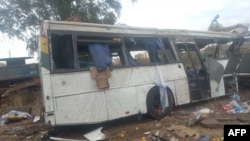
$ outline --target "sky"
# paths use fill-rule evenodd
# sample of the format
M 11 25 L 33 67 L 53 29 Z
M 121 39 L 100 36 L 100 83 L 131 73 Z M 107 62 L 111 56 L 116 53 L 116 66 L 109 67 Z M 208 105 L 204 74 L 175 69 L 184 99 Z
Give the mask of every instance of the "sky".
M 203 30 L 207 30 L 208 27 L 212 19 L 218 14 L 220 16 L 218 20 L 223 26 L 227 26 L 234 25 L 240 23 L 250 23 L 250 0 L 190 0 L 139 0 L 135 3 L 131 3 L 131 0 L 120 0 L 123 8 L 120 17 L 116 23 L 125 24 L 130 26 L 145 27 L 150 27 L 162 29 L 180 29 Z M 3 34 L 0 34 L 0 58 L 15 57 L 24 57 L 28 56 L 26 49 L 26 43 L 14 38 L 9 39 L 7 35 Z
M 123 10 L 120 18 L 118 22 L 133 26 L 140 26 L 161 28 L 180 29 L 206 30 L 212 20 L 218 13 L 220 17 L 218 20 L 222 25 L 227 26 L 239 23 L 250 23 L 250 0 L 237 0 L 239 1 L 231 0 L 137 0 L 137 3 L 130 3 L 129 0 L 122 0 Z

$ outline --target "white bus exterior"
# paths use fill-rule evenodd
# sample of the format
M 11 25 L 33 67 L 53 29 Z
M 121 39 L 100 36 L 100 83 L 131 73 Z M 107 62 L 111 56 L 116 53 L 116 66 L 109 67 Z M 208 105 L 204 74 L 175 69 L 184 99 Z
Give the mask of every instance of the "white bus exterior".
M 233 42 L 236 38 L 234 34 L 200 31 L 178 30 L 163 30 L 151 28 L 142 28 L 123 26 L 57 21 L 44 21 L 41 27 L 39 43 L 40 73 L 45 111 L 44 110 L 45 121 L 55 126 L 66 125 L 91 124 L 103 122 L 133 115 L 149 113 L 154 118 L 159 119 L 169 114 L 174 106 L 188 104 L 192 102 L 221 96 L 225 95 L 224 83 L 223 79 L 212 79 L 206 63 L 202 58 L 200 54 L 200 49 L 206 45 L 215 43 L 222 44 Z M 98 54 L 90 55 L 90 46 L 108 47 L 111 63 L 104 72 L 109 75 L 103 75 L 107 78 L 94 78 L 90 72 L 90 67 L 96 67 L 93 61 Z M 165 112 L 161 111 L 159 96 L 159 88 L 155 83 L 156 65 L 162 74 L 161 78 L 163 79 L 166 85 L 169 107 Z M 192 67 L 195 77 L 188 76 L 188 68 Z M 228 59 L 218 61 L 225 67 Z M 104 88 L 98 87 L 98 83 L 103 83 Z M 183 61 L 190 57 L 191 62 Z M 105 54 L 100 50 L 101 53 Z

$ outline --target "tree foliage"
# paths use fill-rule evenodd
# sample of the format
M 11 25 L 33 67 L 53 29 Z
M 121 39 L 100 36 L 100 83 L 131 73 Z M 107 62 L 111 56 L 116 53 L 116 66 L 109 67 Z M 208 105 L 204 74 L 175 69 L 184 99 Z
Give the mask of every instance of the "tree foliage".
M 73 14 L 79 14 L 83 22 L 88 22 L 110 24 L 114 24 L 120 14 L 121 4 L 119 0 L 0 0 L 0 31 L 9 35 L 9 37 L 16 37 L 26 42 L 27 44 L 27 48 L 32 54 L 37 48 L 37 36 L 39 31 L 39 27 L 42 20 L 64 20 Z

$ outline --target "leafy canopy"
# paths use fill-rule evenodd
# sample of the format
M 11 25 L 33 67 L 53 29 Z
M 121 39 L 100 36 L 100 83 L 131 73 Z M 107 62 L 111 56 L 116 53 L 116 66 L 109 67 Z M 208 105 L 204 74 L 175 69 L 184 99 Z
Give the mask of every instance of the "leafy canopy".
M 0 0 L 0 31 L 9 35 L 9 37 L 16 37 L 21 40 L 26 41 L 27 45 L 27 49 L 32 53 L 37 50 L 37 36 L 39 32 L 39 27 L 42 20 L 65 20 L 73 14 L 79 14 L 83 22 L 88 22 L 110 24 L 114 24 L 120 14 L 121 8 L 121 4 L 119 0 Z M 132 0 L 133 3 L 136 0 Z

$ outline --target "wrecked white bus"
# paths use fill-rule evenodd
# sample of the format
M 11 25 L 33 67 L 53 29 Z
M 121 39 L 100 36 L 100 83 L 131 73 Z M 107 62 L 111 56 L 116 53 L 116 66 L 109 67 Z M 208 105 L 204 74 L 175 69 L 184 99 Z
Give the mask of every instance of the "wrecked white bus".
M 63 125 L 93 124 L 138 114 L 145 114 L 147 113 L 156 119 L 162 118 L 170 113 L 174 106 L 192 103 L 193 102 L 217 97 L 225 95 L 224 81 L 222 78 L 224 69 L 228 60 L 225 48 L 229 48 L 236 39 L 237 36 L 227 33 L 221 33 L 200 31 L 178 30 L 163 30 L 151 28 L 140 28 L 124 26 L 56 21 L 44 21 L 41 26 L 39 46 L 40 51 L 39 55 L 40 59 L 40 73 L 45 110 L 44 114 L 46 122 L 56 126 Z M 160 91 L 164 83 L 167 101 L 162 101 Z M 163 112 L 162 102 L 165 102 L 167 107 Z M 217 54 L 218 60 L 213 59 Z M 224 48 L 219 48 L 223 46 L 227 46 Z M 221 49 L 223 53 L 219 52 Z

